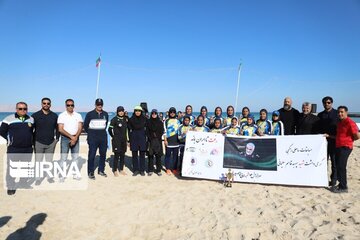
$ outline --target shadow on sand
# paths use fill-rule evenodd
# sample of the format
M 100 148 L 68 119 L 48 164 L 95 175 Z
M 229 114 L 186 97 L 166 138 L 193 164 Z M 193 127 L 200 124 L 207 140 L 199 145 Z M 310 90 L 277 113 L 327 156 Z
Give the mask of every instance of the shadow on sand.
M 39 213 L 31 217 L 26 223 L 25 227 L 19 229 L 9 235 L 6 239 L 7 240 L 25 240 L 23 239 L 30 240 L 39 240 L 43 234 L 37 230 L 38 226 L 42 225 L 45 221 L 47 214 L 43 213 Z

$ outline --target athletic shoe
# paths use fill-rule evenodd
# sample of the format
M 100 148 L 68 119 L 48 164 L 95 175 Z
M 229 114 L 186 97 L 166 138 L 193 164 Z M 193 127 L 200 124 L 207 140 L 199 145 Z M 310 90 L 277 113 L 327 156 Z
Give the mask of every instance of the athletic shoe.
M 148 176 L 152 176 L 153 172 L 148 172 Z
M 98 172 L 99 175 L 105 177 L 107 177 L 107 174 L 104 172 Z
M 141 176 L 145 176 L 145 174 L 143 171 L 141 172 L 140 173 Z
M 132 176 L 135 176 L 139 175 L 139 171 L 135 171 Z
M 16 192 L 16 190 L 7 190 L 7 194 L 10 195 L 14 195 Z
M 95 178 L 94 173 L 89 173 L 88 177 L 90 178 L 88 179 L 95 180 Z
M 172 173 L 177 176 L 179 173 L 179 171 L 177 170 L 173 170 Z
M 162 173 L 160 172 L 156 172 L 157 177 L 158 176 L 162 176 Z
M 331 191 L 334 193 L 348 193 L 348 189 L 346 188 L 335 188 Z

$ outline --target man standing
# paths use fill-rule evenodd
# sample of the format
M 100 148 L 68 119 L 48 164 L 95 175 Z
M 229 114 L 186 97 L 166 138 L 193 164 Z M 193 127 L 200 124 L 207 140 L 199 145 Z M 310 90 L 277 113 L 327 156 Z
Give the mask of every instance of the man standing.
M 38 162 L 42 161 L 45 153 L 45 160 L 48 162 L 52 162 L 55 148 L 57 142 L 59 138 L 59 134 L 57 126 L 57 121 L 58 117 L 56 113 L 55 113 L 50 110 L 51 104 L 51 100 L 46 97 L 41 100 L 42 108 L 37 112 L 32 115 L 34 121 L 34 125 L 35 133 L 34 131 L 35 149 L 35 160 Z M 50 183 L 54 180 L 48 179 Z
M 280 119 L 283 123 L 284 127 L 284 135 L 294 135 L 296 131 L 296 122 L 299 117 L 299 111 L 294 108 L 292 108 L 292 100 L 290 97 L 286 97 L 284 100 L 284 104 L 283 108 L 279 109 L 280 115 Z
M 347 161 L 350 154 L 352 152 L 354 139 L 355 140 L 360 138 L 359 130 L 355 122 L 348 117 L 348 108 L 345 106 L 339 106 L 337 110 L 338 110 L 338 116 L 340 120 L 337 125 L 336 144 L 336 154 L 335 159 L 338 179 L 339 183 L 338 187 L 332 187 L 331 190 L 335 193 L 339 193 L 348 192 L 346 171 Z
M 16 183 L 14 178 L 10 176 L 10 161 L 31 161 L 32 154 L 33 150 L 32 146 L 33 142 L 33 118 L 27 115 L 27 104 L 24 102 L 18 102 L 16 105 L 16 113 L 8 116 L 3 120 L 0 129 L 0 135 L 7 140 L 7 171 L 6 175 L 7 193 L 9 195 L 13 195 L 18 187 Z
M 297 120 L 296 134 L 299 135 L 311 134 L 315 134 L 319 133 L 319 117 L 312 114 L 311 111 L 312 108 L 311 103 L 305 101 L 302 105 L 302 112 Z
M 320 119 L 319 125 L 320 127 L 320 133 L 328 135 L 327 139 L 328 145 L 327 151 L 328 159 L 330 156 L 331 165 L 330 186 L 334 186 L 336 185 L 337 177 L 337 173 L 335 161 L 335 154 L 336 144 L 335 146 L 336 131 L 337 123 L 338 119 L 337 112 L 333 107 L 333 101 L 332 97 L 328 96 L 327 96 L 322 99 L 322 102 L 324 107 L 324 111 L 321 112 L 317 115 Z
M 105 167 L 105 162 L 107 146 L 107 134 L 106 130 L 108 121 L 108 113 L 103 110 L 103 100 L 99 97 L 95 102 L 95 109 L 87 113 L 84 123 L 84 128 L 87 133 L 87 141 L 89 146 L 88 161 L 88 175 L 90 179 L 95 179 L 94 172 L 95 169 L 94 162 L 97 149 L 99 149 L 100 158 L 99 161 L 98 174 L 101 176 L 108 177 L 104 171 Z
M 83 125 L 83 120 L 80 114 L 74 111 L 74 107 L 75 107 L 73 99 L 67 99 L 65 102 L 66 107 L 66 111 L 61 113 L 58 118 L 58 128 L 61 135 L 61 154 L 60 165 L 62 166 L 65 162 L 67 158 L 68 152 L 71 150 L 72 161 L 76 161 L 75 162 L 78 167 L 79 146 L 80 148 L 79 141 L 79 137 L 81 133 Z M 61 176 L 60 181 L 64 180 Z

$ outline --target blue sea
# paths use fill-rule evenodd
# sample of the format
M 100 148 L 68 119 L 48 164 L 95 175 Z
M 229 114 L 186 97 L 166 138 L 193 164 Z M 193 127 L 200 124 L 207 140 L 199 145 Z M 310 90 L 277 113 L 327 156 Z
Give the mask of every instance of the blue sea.
M 0 112 L 0 122 L 7 116 L 14 113 L 10 112 Z M 360 123 L 360 117 L 351 117 L 355 122 Z M 109 113 L 109 117 L 110 119 L 115 116 L 115 112 L 107 112 Z M 259 119 L 259 113 L 251 113 L 254 115 L 255 119 L 255 120 Z M 79 112 L 83 118 L 84 120 L 87 112 Z M 214 113 L 213 112 L 209 112 L 208 116 L 210 117 L 214 115 Z M 194 115 L 197 116 L 199 115 L 199 112 L 194 112 Z M 132 114 L 133 113 L 129 112 L 129 116 L 132 116 Z M 223 114 L 223 117 L 227 116 L 225 115 L 227 114 Z M 33 113 L 29 112 L 29 116 L 30 115 Z M 360 114 L 360 113 L 351 113 L 354 114 Z M 57 112 L 57 114 L 60 114 L 60 112 Z M 269 115 L 269 120 L 271 120 L 270 117 Z

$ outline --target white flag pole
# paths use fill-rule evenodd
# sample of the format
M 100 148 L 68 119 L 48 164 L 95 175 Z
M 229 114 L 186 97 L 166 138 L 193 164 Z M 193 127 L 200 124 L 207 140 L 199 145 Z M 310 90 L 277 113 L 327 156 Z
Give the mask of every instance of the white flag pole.
M 96 93 L 96 100 L 98 97 L 98 92 L 99 84 L 100 76 L 101 62 L 101 55 L 100 57 L 100 61 L 98 65 L 98 74 L 97 78 Z
M 235 107 L 234 116 L 236 115 L 238 102 L 239 88 L 240 78 L 242 63 L 240 63 L 239 66 L 238 70 L 238 74 L 237 89 L 236 96 Z

